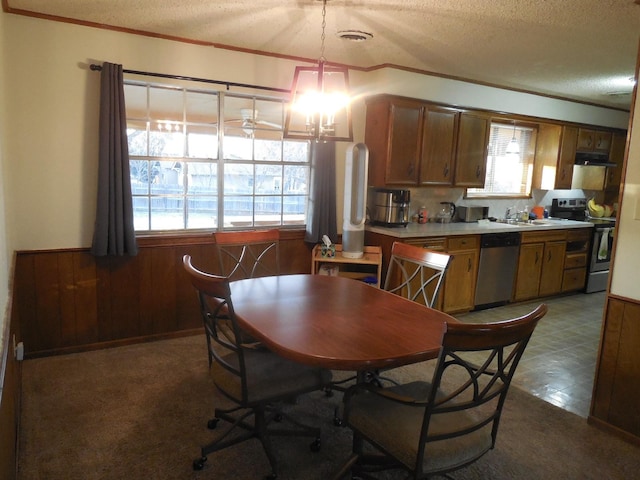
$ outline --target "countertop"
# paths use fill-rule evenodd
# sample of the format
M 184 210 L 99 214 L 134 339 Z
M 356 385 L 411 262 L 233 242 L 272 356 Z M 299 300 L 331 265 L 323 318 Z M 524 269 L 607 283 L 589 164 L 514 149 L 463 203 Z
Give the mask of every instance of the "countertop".
M 398 238 L 409 238 L 443 236 L 510 232 L 538 231 L 581 228 L 593 228 L 593 223 L 586 221 L 577 221 L 561 219 L 545 219 L 526 224 L 510 224 L 495 222 L 479 222 L 429 223 L 423 224 L 411 223 L 404 227 L 387 227 L 367 225 L 365 230 Z

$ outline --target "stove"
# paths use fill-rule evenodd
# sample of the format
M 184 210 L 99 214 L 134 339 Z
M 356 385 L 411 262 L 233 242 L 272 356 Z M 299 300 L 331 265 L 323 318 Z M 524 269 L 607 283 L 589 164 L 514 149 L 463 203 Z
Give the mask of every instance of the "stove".
M 590 217 L 587 208 L 587 200 L 583 198 L 575 198 L 573 199 L 553 199 L 550 213 L 550 217 L 581 221 L 588 221 L 594 225 L 591 246 L 591 251 L 588 263 L 587 281 L 585 291 L 589 293 L 603 291 L 607 288 L 613 242 L 615 231 L 616 219 L 611 217 Z

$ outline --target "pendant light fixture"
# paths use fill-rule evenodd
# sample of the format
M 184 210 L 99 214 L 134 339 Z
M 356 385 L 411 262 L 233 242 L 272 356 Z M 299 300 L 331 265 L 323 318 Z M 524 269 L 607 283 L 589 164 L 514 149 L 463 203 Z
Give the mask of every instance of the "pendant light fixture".
M 326 8 L 327 0 L 322 0 L 322 28 L 320 56 L 316 66 L 296 66 L 291 92 L 291 99 L 286 115 L 284 131 L 284 138 L 295 139 L 314 139 L 318 141 L 352 141 L 353 137 L 350 106 L 348 68 L 339 66 L 328 65 L 324 56 L 325 46 Z
M 506 147 L 505 153 L 508 154 L 512 154 L 519 155 L 520 151 L 520 147 L 519 143 L 516 138 L 516 126 L 514 121 L 513 128 L 513 133 L 512 138 L 509 142 Z

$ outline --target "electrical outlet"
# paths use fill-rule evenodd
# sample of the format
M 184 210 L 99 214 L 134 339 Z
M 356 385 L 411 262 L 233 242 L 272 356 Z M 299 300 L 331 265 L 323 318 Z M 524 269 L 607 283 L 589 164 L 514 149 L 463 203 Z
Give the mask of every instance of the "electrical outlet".
M 23 361 L 24 357 L 24 346 L 23 342 L 18 342 L 20 343 L 16 344 L 15 333 L 12 338 L 13 339 L 14 357 L 15 357 L 17 361 Z

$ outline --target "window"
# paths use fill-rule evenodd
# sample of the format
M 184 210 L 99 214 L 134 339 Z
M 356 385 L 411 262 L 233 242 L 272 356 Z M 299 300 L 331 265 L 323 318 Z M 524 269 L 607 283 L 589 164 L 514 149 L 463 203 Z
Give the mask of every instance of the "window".
M 127 125 L 134 213 L 135 231 L 166 231 L 265 226 L 305 225 L 310 171 L 310 145 L 308 141 L 284 140 L 282 136 L 285 104 L 284 99 L 193 89 L 126 81 L 125 86 Z
M 530 196 L 532 185 L 535 143 L 537 130 L 527 126 L 518 126 L 510 124 L 491 122 L 485 182 L 484 188 L 467 188 L 467 197 L 523 197 Z

